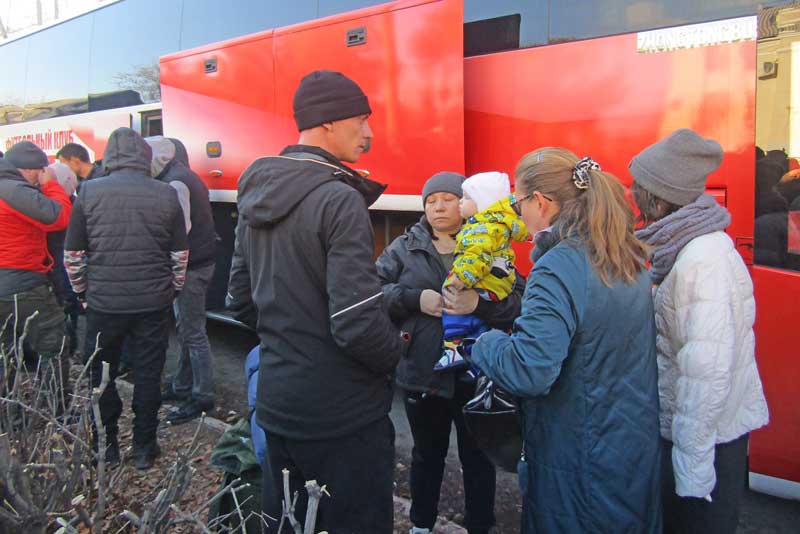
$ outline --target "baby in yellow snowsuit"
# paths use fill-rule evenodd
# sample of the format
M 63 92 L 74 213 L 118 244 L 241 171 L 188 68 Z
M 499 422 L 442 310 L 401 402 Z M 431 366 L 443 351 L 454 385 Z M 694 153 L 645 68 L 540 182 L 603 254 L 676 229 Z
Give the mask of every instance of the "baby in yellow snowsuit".
M 513 208 L 514 198 L 511 194 L 508 175 L 498 172 L 487 172 L 473 175 L 462 183 L 461 215 L 467 220 L 456 237 L 455 257 L 452 268 L 443 286 L 476 289 L 482 298 L 495 301 L 503 300 L 510 294 L 516 277 L 514 269 L 515 253 L 511 245 L 512 240 L 523 242 L 528 238 L 528 230 Z

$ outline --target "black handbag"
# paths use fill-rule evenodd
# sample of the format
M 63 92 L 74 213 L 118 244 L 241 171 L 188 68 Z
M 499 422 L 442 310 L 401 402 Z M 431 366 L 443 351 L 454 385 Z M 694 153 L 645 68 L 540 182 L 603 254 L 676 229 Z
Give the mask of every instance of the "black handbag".
M 463 411 L 466 426 L 480 448 L 497 467 L 507 472 L 517 473 L 517 464 L 523 452 L 523 441 L 519 416 L 519 409 L 516 401 L 512 396 L 495 385 L 493 381 L 484 376 L 478 380 L 475 397 L 464 406 Z

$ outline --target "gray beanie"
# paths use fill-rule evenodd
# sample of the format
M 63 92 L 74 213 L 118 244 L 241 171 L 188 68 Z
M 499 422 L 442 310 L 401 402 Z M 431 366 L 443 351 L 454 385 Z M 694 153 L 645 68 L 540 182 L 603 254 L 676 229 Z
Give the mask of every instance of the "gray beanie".
M 11 147 L 5 154 L 5 159 L 19 169 L 40 169 L 48 166 L 49 162 L 45 153 L 36 145 L 29 141 L 20 141 Z
M 654 195 L 677 206 L 684 206 L 691 203 L 704 193 L 707 176 L 719 167 L 723 158 L 723 151 L 719 143 L 713 140 L 703 138 L 692 130 L 683 128 L 676 131 L 667 137 L 646 148 L 631 160 L 629 170 L 636 183 Z
M 461 199 L 463 195 L 462 190 L 462 184 L 466 178 L 462 175 L 454 172 L 445 172 L 437 173 L 430 177 L 424 185 L 422 193 L 423 208 L 427 198 L 431 194 L 439 192 L 445 192 L 452 193 Z

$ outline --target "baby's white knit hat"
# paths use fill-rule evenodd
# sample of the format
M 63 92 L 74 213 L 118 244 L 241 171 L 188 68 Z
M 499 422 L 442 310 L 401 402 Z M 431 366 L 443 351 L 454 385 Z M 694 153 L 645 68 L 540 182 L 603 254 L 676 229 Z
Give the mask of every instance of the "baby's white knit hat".
M 468 178 L 463 182 L 462 189 L 477 205 L 478 211 L 482 211 L 503 198 L 507 197 L 511 194 L 509 178 L 507 174 L 499 172 L 485 172 L 476 174 Z

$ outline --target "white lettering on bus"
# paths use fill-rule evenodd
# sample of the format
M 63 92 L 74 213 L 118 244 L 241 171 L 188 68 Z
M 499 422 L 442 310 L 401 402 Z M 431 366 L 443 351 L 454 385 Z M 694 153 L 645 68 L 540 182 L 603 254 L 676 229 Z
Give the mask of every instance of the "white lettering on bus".
M 646 53 L 666 52 L 670 51 L 723 44 L 757 39 L 757 17 L 753 16 L 733 19 L 641 32 L 637 33 L 637 52 Z

